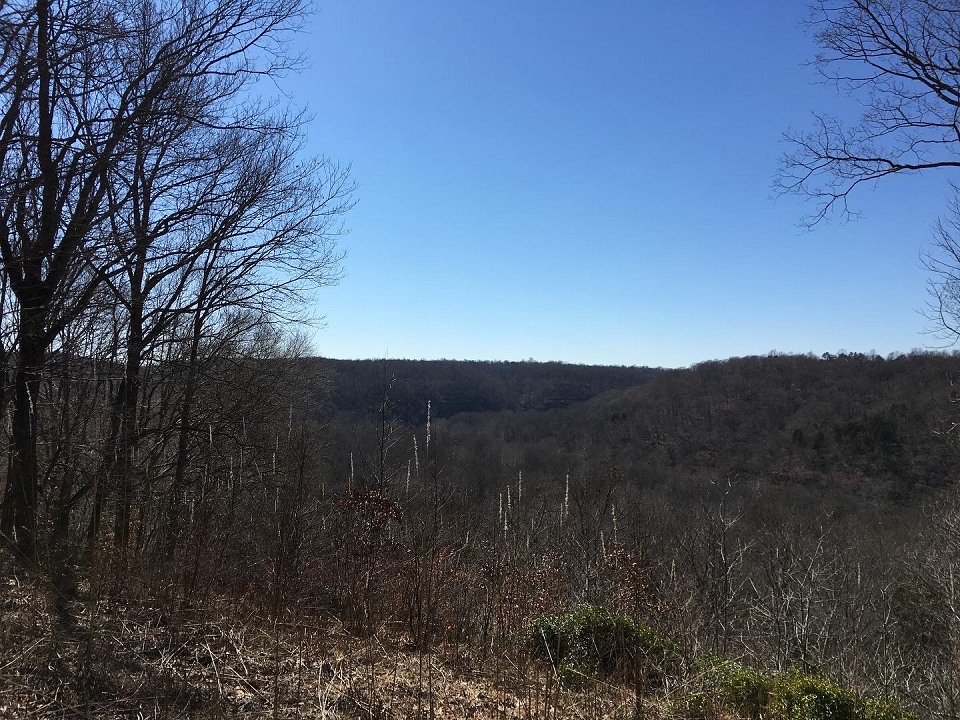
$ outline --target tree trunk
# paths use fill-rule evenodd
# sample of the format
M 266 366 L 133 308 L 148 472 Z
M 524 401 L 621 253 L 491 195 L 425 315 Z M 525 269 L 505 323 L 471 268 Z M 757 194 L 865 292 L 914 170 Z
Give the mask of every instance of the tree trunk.
M 164 558 L 171 560 L 176 549 L 180 531 L 180 501 L 179 494 L 186 485 L 186 472 L 189 455 L 190 417 L 192 413 L 197 384 L 199 349 L 203 326 L 203 303 L 199 303 L 195 313 L 180 412 L 178 444 L 174 476 L 170 491 L 168 515 L 168 540 Z
M 125 555 L 129 540 L 131 510 L 133 490 L 133 456 L 137 445 L 138 419 L 138 410 L 141 380 L 142 346 L 142 313 L 138 305 L 134 305 L 131 311 L 124 379 L 121 386 L 122 392 L 118 393 L 116 408 L 121 418 L 117 459 L 117 506 L 115 520 L 114 542 L 121 555 Z
M 6 538 L 12 541 L 23 559 L 35 560 L 37 527 L 38 474 L 36 404 L 39 397 L 41 375 L 45 358 L 44 326 L 45 309 L 41 303 L 22 302 L 20 311 L 19 348 L 14 383 L 14 404 L 11 423 L 11 440 L 6 491 L 3 503 L 1 531 Z

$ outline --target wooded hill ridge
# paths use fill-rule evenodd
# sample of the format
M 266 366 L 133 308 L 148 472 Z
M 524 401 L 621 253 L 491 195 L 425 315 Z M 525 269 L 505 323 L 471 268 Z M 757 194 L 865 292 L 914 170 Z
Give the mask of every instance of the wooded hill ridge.
M 389 397 L 394 417 L 406 423 L 417 424 L 424 422 L 426 402 L 430 399 L 433 418 L 449 417 L 464 412 L 547 410 L 561 408 L 590 399 L 604 392 L 645 384 L 661 373 L 661 368 L 629 366 L 600 366 L 578 365 L 555 362 L 515 362 L 436 360 L 334 360 L 329 361 L 334 377 L 330 406 L 333 411 L 363 415 L 378 407 L 385 394 Z
M 950 430 L 956 409 L 960 356 L 945 353 L 915 352 L 888 356 L 856 354 L 795 355 L 775 354 L 703 362 L 686 369 L 595 367 L 557 363 L 501 363 L 442 361 L 334 361 L 336 388 L 326 409 L 336 425 L 364 416 L 375 417 L 384 398 L 386 419 L 403 424 L 423 425 L 429 399 L 439 441 L 451 445 L 452 465 L 466 476 L 482 478 L 505 462 L 529 476 L 563 477 L 566 472 L 596 475 L 613 465 L 648 479 L 678 474 L 705 473 L 843 488 L 856 494 L 881 495 L 897 501 L 916 499 L 926 490 L 958 479 Z M 349 449 L 350 441 L 336 444 Z

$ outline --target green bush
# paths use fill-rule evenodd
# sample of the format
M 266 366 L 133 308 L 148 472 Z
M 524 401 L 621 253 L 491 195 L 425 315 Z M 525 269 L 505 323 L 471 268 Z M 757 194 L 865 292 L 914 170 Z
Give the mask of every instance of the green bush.
M 739 662 L 721 658 L 712 657 L 701 662 L 706 684 L 712 694 L 725 705 L 747 718 L 761 718 L 769 703 L 772 682 L 770 676 Z
M 774 689 L 773 716 L 779 720 L 861 720 L 857 713 L 857 696 L 851 691 L 843 688 L 822 677 L 795 671 L 791 671 L 777 676 Z
M 862 696 L 854 690 L 842 687 L 822 676 L 792 670 L 775 676 L 771 692 L 772 704 L 770 717 L 776 720 L 916 720 L 916 716 L 894 705 L 872 698 Z
M 897 706 L 871 697 L 866 697 L 863 702 L 863 716 L 864 720 L 918 720 L 918 716 L 914 713 L 910 713 Z
M 678 645 L 648 626 L 622 615 L 611 613 L 597 605 L 580 605 L 565 613 L 536 620 L 526 631 L 526 639 L 534 654 L 551 661 L 555 668 L 564 669 L 569 674 L 597 672 L 607 675 L 618 673 L 626 675 L 642 670 L 650 674 L 655 671 L 667 671 L 679 667 L 683 655 Z
M 916 720 L 916 716 L 893 704 L 860 694 L 855 690 L 842 687 L 821 675 L 797 668 L 781 673 L 765 673 L 738 662 L 714 656 L 701 656 L 697 662 L 701 680 L 697 694 L 701 698 L 708 698 L 715 708 L 718 704 L 739 718 L 771 720 Z M 707 717 L 703 713 L 689 712 L 684 717 L 694 718 Z
M 673 698 L 669 709 L 671 718 L 719 718 L 721 707 L 743 719 L 762 720 L 917 720 L 917 716 L 891 703 L 859 694 L 856 690 L 842 687 L 824 676 L 797 668 L 781 673 L 764 673 L 740 662 L 712 656 L 701 656 L 697 662 L 702 682 L 694 691 L 680 694 Z M 534 654 L 550 661 L 562 682 L 568 685 L 585 684 L 597 673 L 635 679 L 640 672 L 650 686 L 661 682 L 669 675 L 679 674 L 683 669 L 684 654 L 678 645 L 649 626 L 593 605 L 580 605 L 567 612 L 538 619 L 527 628 L 524 638 Z

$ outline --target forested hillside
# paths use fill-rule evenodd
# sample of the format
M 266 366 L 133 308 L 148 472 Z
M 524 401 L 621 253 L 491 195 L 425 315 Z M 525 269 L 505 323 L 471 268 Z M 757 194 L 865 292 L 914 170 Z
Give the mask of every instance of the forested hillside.
M 388 399 L 392 417 L 415 425 L 424 419 L 424 398 L 431 398 L 434 418 L 447 417 L 464 412 L 544 410 L 564 407 L 587 400 L 607 391 L 644 384 L 659 374 L 659 369 L 640 367 L 609 367 L 574 365 L 552 362 L 512 362 L 377 360 L 330 360 L 335 377 L 330 405 L 332 412 L 362 417 L 381 404 L 384 398 Z
M 922 502 L 931 488 L 947 485 L 960 477 L 949 431 L 955 421 L 960 358 L 950 354 L 918 353 L 888 357 L 842 354 L 835 356 L 775 355 L 706 362 L 683 370 L 592 368 L 554 364 L 411 363 L 405 361 L 355 365 L 393 380 L 389 385 L 363 377 L 364 399 L 349 386 L 333 392 L 343 410 L 333 416 L 332 426 L 345 432 L 334 445 L 340 449 L 338 463 L 348 462 L 344 454 L 357 449 L 357 457 L 369 458 L 371 452 L 357 441 L 356 427 L 380 417 L 382 406 L 386 422 L 424 423 L 428 399 L 436 420 L 439 442 L 447 444 L 453 469 L 475 484 L 489 482 L 505 472 L 523 471 L 530 478 L 560 479 L 570 472 L 590 475 L 616 465 L 632 482 L 649 485 L 665 478 L 732 477 L 818 489 L 829 497 L 855 495 L 908 503 Z M 541 387 L 540 397 L 549 396 L 558 387 L 570 387 L 576 380 L 583 391 L 566 396 L 585 399 L 554 410 L 534 402 L 525 413 L 495 401 L 520 386 Z M 452 397 L 458 388 L 469 387 L 480 368 L 498 371 L 496 379 L 488 375 L 490 392 L 476 403 L 435 400 L 429 390 Z M 587 389 L 611 388 L 587 399 Z M 337 363 L 341 380 L 354 380 Z M 370 388 L 379 387 L 379 400 Z
M 951 702 L 953 656 L 936 639 L 958 631 L 948 611 L 955 552 L 957 457 L 952 435 L 960 358 L 953 354 L 915 353 L 886 357 L 859 355 L 773 355 L 706 362 L 687 369 L 665 370 L 643 384 L 610 390 L 585 401 L 554 409 L 466 411 L 436 418 L 430 397 L 399 402 L 403 416 L 420 409 L 418 426 L 406 425 L 395 413 L 389 382 L 364 416 L 353 408 L 329 418 L 329 481 L 370 498 L 396 498 L 403 508 L 426 500 L 434 521 L 465 540 L 445 590 L 467 616 L 481 607 L 479 632 L 515 632 L 531 620 L 563 646 L 564 633 L 610 632 L 581 627 L 609 623 L 667 652 L 643 627 L 657 628 L 699 658 L 683 677 L 707 695 L 715 713 L 738 712 L 744 717 L 826 718 L 832 715 L 794 715 L 746 702 L 737 690 L 710 685 L 715 671 L 698 664 L 715 654 L 748 662 L 722 671 L 722 683 L 750 683 L 764 699 L 792 689 L 771 690 L 795 680 L 825 703 L 846 707 L 850 718 L 899 717 L 894 710 L 856 710 L 830 678 L 933 712 Z M 387 587 L 392 560 L 368 558 L 381 590 L 369 589 L 371 600 Z M 385 363 L 377 371 L 402 388 L 410 365 Z M 569 606 L 570 597 L 596 604 L 568 615 L 542 615 Z M 629 676 L 629 660 L 595 659 Z M 538 366 L 508 365 L 522 378 Z M 669 717 L 700 717 L 691 708 Z M 682 692 L 674 699 L 682 705 L 695 700 Z M 458 364 L 446 366 L 455 385 Z
M 58 552 L 26 566 L 10 553 L 0 558 L 8 632 L 0 641 L 8 666 L 0 674 L 7 701 L 0 712 L 15 718 L 55 691 L 64 699 L 55 705 L 122 717 L 156 703 L 171 715 L 271 713 L 283 717 L 426 716 L 424 702 L 451 714 L 509 717 L 775 718 L 779 720 L 834 720 L 803 707 L 839 708 L 854 720 L 897 720 L 949 714 L 960 689 L 951 643 L 960 633 L 952 608 L 960 516 L 951 433 L 958 357 L 940 354 L 748 357 L 665 371 L 536 364 L 333 362 L 298 357 L 260 339 L 260 358 L 203 364 L 182 482 L 177 477 L 176 414 L 146 414 L 158 439 L 131 474 L 128 497 L 107 484 L 100 506 L 84 484 L 58 526 L 60 487 L 43 488 L 41 546 Z M 62 407 L 67 420 L 109 416 L 108 366 L 92 368 L 86 403 Z M 51 475 L 64 466 L 85 482 L 103 468 L 97 454 L 44 452 L 38 458 Z M 432 397 L 415 397 L 420 388 L 448 394 L 439 418 Z M 487 389 L 462 399 L 481 370 L 489 370 Z M 130 501 L 130 534 L 125 544 L 120 533 L 125 496 Z M 100 424 L 88 420 L 77 438 L 96 443 Z M 63 392 L 80 385 L 65 373 L 50 378 Z M 528 410 L 513 404 L 518 387 L 529 393 Z M 335 388 L 353 370 L 355 385 Z

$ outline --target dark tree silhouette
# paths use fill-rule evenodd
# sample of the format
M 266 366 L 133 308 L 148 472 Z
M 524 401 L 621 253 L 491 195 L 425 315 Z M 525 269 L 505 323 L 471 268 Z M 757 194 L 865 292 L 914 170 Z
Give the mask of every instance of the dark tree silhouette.
M 246 312 L 253 322 L 271 322 L 291 313 L 289 302 L 310 287 L 336 280 L 337 257 L 331 245 L 352 190 L 346 172 L 328 161 L 298 159 L 304 118 L 257 101 L 252 91 L 261 78 L 275 78 L 296 67 L 299 60 L 287 52 L 286 38 L 301 22 L 307 5 L 300 0 L 188 3 L 143 1 L 62 3 L 41 0 L 0 6 L 0 71 L 0 250 L 7 345 L 2 350 L 13 362 L 11 441 L 0 531 L 27 557 L 35 555 L 39 474 L 37 444 L 41 386 L 49 353 L 67 326 L 83 314 L 105 287 L 112 298 L 117 355 L 125 371 L 113 394 L 113 420 L 101 478 L 118 482 L 117 543 L 126 544 L 130 497 L 130 461 L 135 450 L 141 367 L 163 336 L 170 343 L 173 327 L 191 326 L 194 337 L 208 339 L 225 312 Z M 98 523 L 104 488 L 98 484 L 92 530 Z M 189 417 L 190 400 L 185 398 L 180 425 Z

